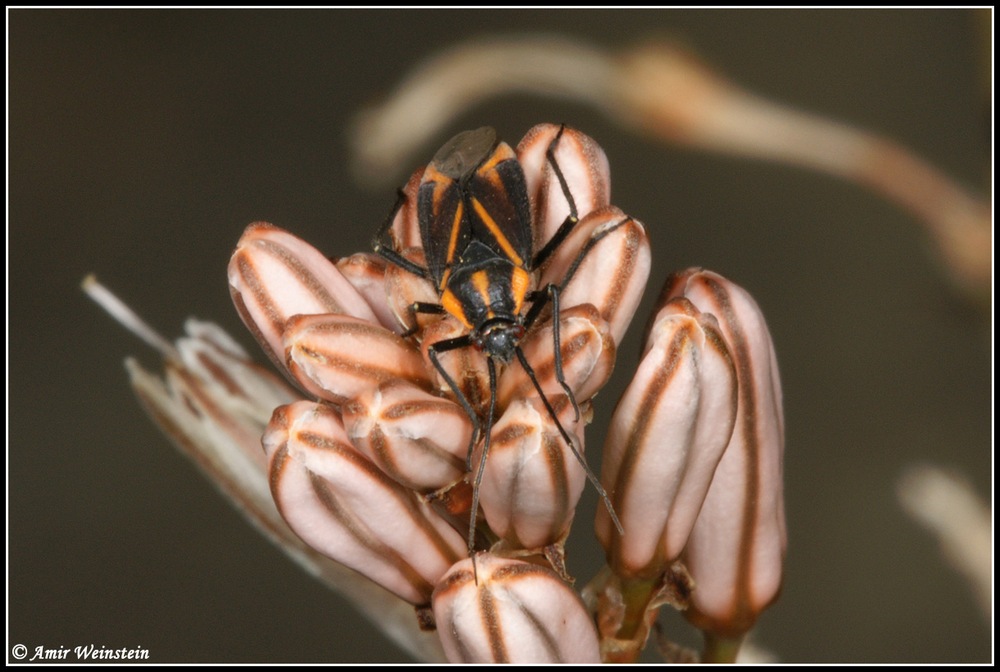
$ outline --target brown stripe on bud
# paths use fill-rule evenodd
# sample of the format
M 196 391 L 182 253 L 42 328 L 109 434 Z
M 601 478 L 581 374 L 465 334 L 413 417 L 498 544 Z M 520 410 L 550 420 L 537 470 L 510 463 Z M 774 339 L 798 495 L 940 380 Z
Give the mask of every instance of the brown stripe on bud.
M 418 605 L 428 603 L 434 586 L 451 565 L 466 554 L 464 540 L 419 496 L 390 479 L 351 445 L 338 414 L 327 404 L 302 401 L 276 410 L 262 441 L 270 462 L 269 477 L 272 494 L 282 516 L 293 530 L 312 548 L 368 577 L 407 601 Z
M 405 199 L 400 209 L 395 216 L 391 229 L 392 237 L 395 243 L 395 249 L 399 250 L 421 246 L 421 236 L 418 218 L 417 195 L 427 166 L 422 166 L 413 173 L 401 191 Z
M 698 269 L 690 269 L 669 279 L 663 297 L 685 296 L 701 310 L 716 316 L 735 363 L 739 386 L 739 407 L 732 438 L 723 456 L 682 557 L 697 584 L 687 617 L 702 629 L 724 637 L 736 637 L 747 631 L 765 608 L 777 598 L 781 584 L 786 538 L 782 475 L 784 428 L 781 387 L 773 344 L 760 308 L 745 290 L 715 273 Z
M 329 260 L 312 246 L 286 231 L 267 223 L 259 222 L 247 226 L 230 261 L 228 273 L 231 295 L 244 322 L 273 361 L 280 366 L 284 365 L 282 334 L 289 318 L 297 314 L 319 314 L 334 313 L 350 315 L 373 322 L 377 320 L 370 306 Z
M 484 553 L 476 556 L 477 577 L 473 575 L 472 562 L 469 558 L 456 564 L 442 579 L 433 594 L 433 609 L 438 629 L 448 660 L 455 663 L 504 663 L 527 664 L 554 663 L 600 663 L 600 654 L 596 630 L 584 604 L 573 590 L 548 568 Z
M 399 378 L 423 387 L 429 386 L 430 380 L 419 352 L 398 335 L 372 323 L 347 316 L 346 315 L 299 315 L 289 320 L 284 336 L 284 348 L 288 370 L 305 389 L 315 396 L 340 404 L 385 381 Z
M 423 492 L 438 490 L 459 480 L 465 475 L 468 446 L 472 431 L 472 425 L 465 411 L 454 402 L 436 396 L 396 378 L 366 390 L 344 405 L 344 426 L 353 444 L 399 484 Z
M 617 405 L 603 451 L 602 480 L 624 528 L 624 535 L 617 534 L 605 509 L 597 510 L 596 530 L 614 573 L 625 578 L 657 579 L 682 552 L 703 503 L 718 464 L 732 434 L 737 408 L 737 382 L 734 364 L 714 317 L 699 312 L 687 299 L 677 298 L 664 305 L 654 318 L 637 372 Z

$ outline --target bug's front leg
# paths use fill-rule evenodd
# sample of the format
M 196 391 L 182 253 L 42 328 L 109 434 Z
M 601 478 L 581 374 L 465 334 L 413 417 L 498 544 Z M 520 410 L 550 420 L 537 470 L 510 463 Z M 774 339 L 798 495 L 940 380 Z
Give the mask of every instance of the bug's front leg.
M 585 259 L 592 250 L 597 245 L 607 236 L 627 223 L 634 221 L 631 217 L 626 216 L 620 221 L 595 232 L 582 248 L 568 269 L 559 286 L 560 291 L 566 288 Z
M 466 463 L 466 472 L 472 472 L 472 458 L 475 447 L 478 443 L 482 427 L 478 416 L 457 383 L 446 371 L 438 358 L 438 354 L 470 346 L 473 339 L 468 335 L 437 342 L 428 348 L 428 356 L 435 367 L 447 383 L 467 414 L 473 425 L 473 431 L 468 449 Z M 474 562 L 473 550 L 475 546 L 476 524 L 479 502 L 479 490 L 490 445 L 490 433 L 496 401 L 496 374 L 495 365 L 492 358 L 487 358 L 491 394 L 486 427 L 483 452 L 473 482 L 473 491 L 467 540 L 468 551 Z
M 417 323 L 416 316 L 418 314 L 441 315 L 446 313 L 444 307 L 438 304 L 423 302 L 415 302 L 409 305 L 409 310 L 413 325 L 405 330 L 401 335 L 404 338 L 414 335 L 420 329 L 420 325 Z
M 440 361 L 438 355 L 449 351 L 469 347 L 472 343 L 471 338 L 467 335 L 436 342 L 428 347 L 428 356 L 435 368 L 448 385 L 456 398 L 465 411 L 473 425 L 473 431 L 468 449 L 466 464 L 467 471 L 471 471 L 471 460 L 474 449 L 480 439 L 481 427 L 479 417 L 458 384 L 446 370 Z

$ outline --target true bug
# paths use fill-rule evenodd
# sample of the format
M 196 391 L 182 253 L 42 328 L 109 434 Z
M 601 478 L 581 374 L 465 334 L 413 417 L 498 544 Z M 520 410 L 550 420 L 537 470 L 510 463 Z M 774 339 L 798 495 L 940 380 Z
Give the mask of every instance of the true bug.
M 485 127 L 457 134 L 440 148 L 426 168 L 417 193 L 417 218 L 427 267 L 412 262 L 396 250 L 389 231 L 407 197 L 402 193 L 372 242 L 374 251 L 395 265 L 432 282 L 441 302 L 411 304 L 412 313 L 451 314 L 469 331 L 464 335 L 440 341 L 428 347 L 428 356 L 468 415 L 474 427 L 468 454 L 470 472 L 472 452 L 481 436 L 485 443 L 475 476 L 468 544 L 470 555 L 473 549 L 480 487 L 489 450 L 491 429 L 496 408 L 497 362 L 505 366 L 516 357 L 527 374 L 559 432 L 601 496 L 619 532 L 622 528 L 606 493 L 556 415 L 519 343 L 549 303 L 552 309 L 556 377 L 579 417 L 577 402 L 563 376 L 559 337 L 559 285 L 549 284 L 543 289 L 531 290 L 533 272 L 549 258 L 579 221 L 576 204 L 553 152 L 565 130 L 562 126 L 545 153 L 568 204 L 570 212 L 553 237 L 533 254 L 533 223 L 524 172 L 511 146 L 498 140 L 494 129 Z M 471 345 L 486 354 L 490 398 L 483 422 L 455 380 L 446 372 L 437 355 Z M 593 244 L 586 246 L 563 281 L 563 287 Z

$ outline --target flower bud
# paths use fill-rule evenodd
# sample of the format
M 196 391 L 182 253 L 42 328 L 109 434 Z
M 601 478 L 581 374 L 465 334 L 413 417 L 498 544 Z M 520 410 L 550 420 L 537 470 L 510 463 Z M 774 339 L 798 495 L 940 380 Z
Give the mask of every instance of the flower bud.
M 586 303 L 594 305 L 604 319 L 610 323 L 611 333 L 615 343 L 620 343 L 640 301 L 650 270 L 650 249 L 648 237 L 641 223 L 629 217 L 613 206 L 607 206 L 590 213 L 577 224 L 570 235 L 556 251 L 542 274 L 540 287 L 552 283 L 561 287 L 560 304 L 565 308 Z
M 338 415 L 330 406 L 320 403 L 301 401 L 277 409 L 263 438 L 264 447 L 270 461 L 269 476 L 273 497 L 283 518 L 306 543 L 327 556 L 361 573 L 416 606 L 428 603 L 433 589 L 447 569 L 466 554 L 465 541 L 422 498 L 389 478 L 351 445 Z
M 559 338 L 562 370 L 566 383 L 579 402 L 588 400 L 607 382 L 613 370 L 616 350 L 606 322 L 592 305 L 584 304 L 560 312 L 560 325 Z M 523 351 L 535 374 L 537 380 L 548 397 L 566 393 L 556 378 L 555 359 L 555 345 L 552 322 L 533 331 L 522 345 Z M 537 395 L 537 390 L 520 363 L 515 360 L 501 376 L 498 386 L 498 397 L 501 409 L 514 400 Z
M 284 366 L 282 335 L 288 319 L 297 314 L 343 314 L 374 322 L 377 318 L 366 301 L 343 276 L 334 264 L 315 248 L 293 235 L 270 224 L 259 222 L 247 226 L 230 261 L 228 273 L 231 295 L 241 318 L 273 361 L 280 367 Z
M 439 634 L 449 661 L 459 663 L 504 663 L 527 664 L 554 663 L 600 663 L 600 653 L 595 627 L 581 599 L 552 570 L 524 562 L 485 554 L 477 554 L 475 575 L 471 559 L 465 559 L 452 567 L 435 588 L 433 596 L 433 610 Z
M 420 167 L 412 173 L 406 184 L 401 191 L 404 200 L 395 216 L 391 229 L 391 233 L 395 243 L 395 250 L 404 249 L 421 246 L 421 237 L 418 214 L 418 200 L 417 195 L 425 173 L 426 167 Z
M 481 350 L 474 347 L 463 347 L 437 353 L 438 361 L 452 380 L 459 385 L 466 399 L 478 413 L 483 414 L 489 403 L 490 388 L 486 354 Z M 432 372 L 436 389 L 452 397 L 454 393 L 431 360 L 429 352 L 430 346 L 452 338 L 462 337 L 468 334 L 468 330 L 454 317 L 447 315 L 442 317 L 436 316 L 423 331 L 423 339 L 421 345 L 421 353 L 424 359 L 426 370 Z
M 549 146 L 576 205 L 578 217 L 582 219 L 589 213 L 610 203 L 610 171 L 607 158 L 602 148 L 590 137 L 572 128 L 547 123 L 540 124 L 529 130 L 517 147 L 518 159 L 524 170 L 526 185 L 532 205 L 536 250 L 549 241 L 570 213 L 568 202 L 562 186 L 547 155 Z M 552 144 L 558 134 L 558 140 Z
M 368 303 L 377 317 L 380 325 L 388 329 L 398 332 L 402 331 L 391 309 L 389 299 L 387 295 L 385 278 L 388 264 L 384 258 L 372 253 L 358 253 L 336 260 L 336 267 L 357 291 Z
M 387 380 L 402 379 L 426 388 L 430 381 L 419 352 L 398 335 L 375 324 L 344 315 L 297 315 L 288 321 L 284 337 L 284 348 L 288 369 L 303 388 L 320 398 L 340 404 Z
M 461 479 L 465 475 L 468 446 L 472 431 L 472 425 L 465 411 L 454 402 L 435 396 L 401 380 L 394 379 L 368 389 L 344 405 L 343 419 L 346 432 L 353 444 L 378 466 L 381 470 L 403 486 L 422 492 L 437 490 Z
M 780 590 L 786 539 L 782 476 L 784 425 L 781 388 L 773 344 L 760 309 L 747 291 L 716 274 L 699 269 L 690 269 L 669 279 L 663 293 L 665 297 L 685 296 L 702 311 L 716 316 L 735 364 L 739 388 L 739 405 L 733 435 L 718 467 L 682 557 L 696 583 L 687 616 L 697 627 L 722 637 L 739 637 L 752 626 L 760 612 L 775 600 Z
M 663 573 L 682 551 L 701 508 L 716 469 L 732 433 L 737 410 L 737 381 L 733 362 L 714 317 L 699 312 L 688 300 L 680 298 L 667 302 L 654 317 L 646 342 L 645 352 L 634 377 L 615 410 L 603 452 L 602 479 L 624 528 L 624 535 L 617 534 L 605 509 L 598 508 L 596 530 L 614 573 L 625 578 L 655 579 Z
M 395 264 L 389 264 L 386 271 L 384 289 L 390 309 L 394 316 L 394 323 L 406 329 L 417 329 L 440 319 L 441 315 L 428 315 L 416 314 L 412 309 L 413 303 L 420 302 L 435 304 L 439 302 L 439 298 L 431 282 L 412 273 Z M 417 247 L 404 249 L 401 253 L 403 257 L 422 267 L 426 265 L 423 250 Z
M 543 402 L 536 396 L 513 401 L 492 429 L 491 444 L 480 491 L 480 503 L 490 529 L 514 548 L 534 550 L 562 541 L 568 532 L 586 480 L 584 469 L 565 442 Z M 574 411 L 565 394 L 548 397 L 562 424 L 571 437 L 576 436 L 577 449 L 583 453 L 582 426 L 574 422 Z M 479 464 L 482 448 L 480 444 L 473 457 L 473 474 Z

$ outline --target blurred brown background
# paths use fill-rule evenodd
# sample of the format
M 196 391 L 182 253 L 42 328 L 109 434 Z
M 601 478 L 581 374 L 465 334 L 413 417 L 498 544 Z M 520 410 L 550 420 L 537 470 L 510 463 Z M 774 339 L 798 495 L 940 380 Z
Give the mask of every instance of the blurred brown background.
M 304 662 L 405 661 L 406 657 L 337 597 L 303 573 L 255 533 L 148 421 L 132 396 L 120 361 L 132 353 L 154 366 L 157 358 L 83 296 L 78 283 L 91 270 L 172 339 L 188 315 L 215 320 L 252 347 L 231 305 L 224 272 L 230 252 L 246 223 L 263 218 L 290 229 L 333 256 L 363 250 L 395 198 L 391 187 L 371 193 L 353 183 L 347 167 L 347 123 L 359 108 L 380 98 L 421 58 L 472 36 L 546 29 L 616 49 L 654 31 L 681 38 L 724 74 L 763 95 L 898 139 L 977 192 L 989 185 L 991 102 L 982 33 L 971 11 L 8 11 L 9 19 L 9 222 L 8 645 L 145 647 L 155 662 L 293 661 Z M 462 129 L 490 123 L 512 144 L 537 121 L 566 121 L 593 136 L 610 156 L 615 204 L 646 223 L 654 246 L 654 269 L 640 324 L 668 271 L 704 265 L 746 286 L 769 318 L 782 369 L 787 413 L 786 493 L 790 542 L 784 596 L 759 622 L 756 640 L 784 661 L 987 661 L 992 638 L 963 580 L 944 563 L 931 536 L 900 512 L 893 486 L 906 464 L 926 460 L 965 472 L 983 497 L 992 491 L 990 320 L 948 292 L 911 217 L 856 186 L 800 170 L 665 147 L 576 104 L 518 96 L 477 107 L 430 145 Z M 572 539 L 570 567 L 585 582 L 602 562 L 590 528 L 595 495 L 589 490 Z M 639 328 L 632 331 L 588 439 L 594 461 L 615 398 L 635 360 Z M 669 635 L 695 642 L 683 620 L 668 618 Z M 395 181 L 401 182 L 414 166 L 400 166 Z

